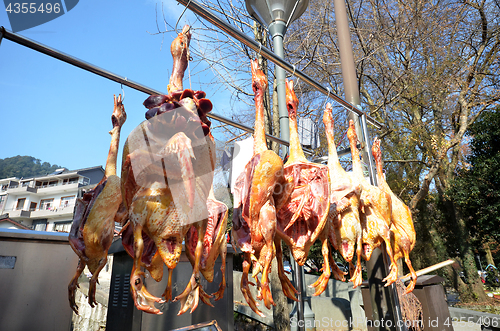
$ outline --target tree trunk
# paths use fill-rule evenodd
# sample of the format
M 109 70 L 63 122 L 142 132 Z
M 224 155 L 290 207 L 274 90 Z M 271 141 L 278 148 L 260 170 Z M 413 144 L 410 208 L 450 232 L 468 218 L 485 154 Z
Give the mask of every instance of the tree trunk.
M 444 202 L 448 211 L 449 209 L 449 216 L 454 222 L 457 239 L 460 245 L 458 246 L 462 260 L 462 265 L 467 284 L 463 286 L 458 286 L 457 290 L 458 290 L 462 302 L 483 302 L 489 300 L 484 290 L 482 281 L 478 273 L 478 270 L 475 262 L 473 249 L 470 243 L 470 236 L 465 222 L 461 214 L 455 207 L 452 201 L 445 199 Z
M 496 267 L 491 251 L 488 243 L 485 243 L 483 246 L 483 248 L 486 253 L 486 259 L 487 265 L 494 265 L 492 266 Z

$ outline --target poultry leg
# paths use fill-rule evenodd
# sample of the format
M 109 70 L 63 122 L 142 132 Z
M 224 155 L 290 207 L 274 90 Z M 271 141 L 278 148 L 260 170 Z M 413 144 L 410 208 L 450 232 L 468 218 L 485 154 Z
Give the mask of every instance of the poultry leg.
M 417 275 L 413 267 L 412 266 L 411 260 L 410 260 L 408 251 L 404 250 L 403 252 L 405 260 L 406 263 L 410 271 L 411 279 L 410 283 L 409 284 L 406 289 L 404 294 L 407 294 L 413 291 L 415 287 L 417 278 Z
M 198 232 L 198 239 L 195 251 L 195 262 L 193 266 L 193 271 L 189 282 L 184 291 L 174 299 L 174 302 L 180 300 L 181 302 L 181 308 L 178 313 L 178 316 L 186 312 L 191 307 L 191 314 L 197 307 L 199 302 L 200 294 L 200 264 L 202 255 L 203 247 L 203 239 L 205 234 L 206 224 L 206 220 L 194 225 Z
M 70 306 L 75 313 L 78 314 L 78 306 L 76 305 L 75 298 L 75 292 L 78 287 L 79 287 L 78 282 L 79 277 L 83 271 L 86 265 L 84 261 L 80 257 L 79 262 L 76 271 L 76 272 L 70 283 L 68 287 Z
M 251 253 L 244 253 L 244 260 L 242 264 L 243 269 L 240 286 L 242 294 L 252 310 L 262 317 L 266 316 L 257 308 L 258 304 L 253 297 L 250 291 L 249 285 L 256 285 L 248 281 L 249 272 L 251 264 Z
M 141 270 L 141 261 L 143 250 L 142 225 L 136 224 L 134 228 L 134 263 L 130 280 L 132 296 L 136 307 L 140 310 L 150 313 L 159 315 L 163 313 L 153 305 L 155 302 L 162 303 L 166 301 L 152 295 L 147 291 L 142 278 L 146 275 Z
M 351 278 L 349 279 L 353 284 L 353 288 L 357 288 L 356 287 L 361 285 L 362 281 L 362 269 L 361 265 L 362 243 L 362 239 L 360 235 L 357 239 L 356 246 L 356 256 L 357 258 L 356 263 L 356 267 L 353 266 L 351 261 L 350 264 L 350 268 L 352 267 L 353 272 L 351 274 Z
M 281 241 L 279 238 L 275 238 L 276 257 L 277 261 L 278 271 L 278 276 L 280 280 L 281 286 L 282 284 L 282 289 L 286 297 L 292 300 L 297 301 L 296 295 L 298 292 L 285 274 L 283 263 L 283 255 L 281 245 Z
M 220 245 L 221 266 L 221 270 L 220 268 L 222 278 L 218 291 L 212 294 L 214 295 L 215 301 L 222 299 L 225 290 L 226 284 L 226 266 L 227 246 L 225 241 L 224 243 Z
M 276 226 L 276 211 L 275 211 L 273 198 L 272 197 L 261 207 L 258 224 L 260 232 L 264 239 L 265 245 L 261 254 L 264 253 L 265 258 L 263 266 L 261 281 L 261 294 L 263 298 L 265 306 L 269 309 L 271 309 L 271 304 L 275 306 L 269 285 L 269 273 L 271 270 L 271 265 L 274 253 L 274 230 Z
M 107 262 L 107 256 L 104 256 L 99 262 L 97 269 L 94 272 L 89 282 L 88 300 L 89 304 L 93 309 L 96 303 L 97 303 L 95 299 L 96 287 L 96 283 L 98 283 L 98 276 L 100 272 L 105 266 Z

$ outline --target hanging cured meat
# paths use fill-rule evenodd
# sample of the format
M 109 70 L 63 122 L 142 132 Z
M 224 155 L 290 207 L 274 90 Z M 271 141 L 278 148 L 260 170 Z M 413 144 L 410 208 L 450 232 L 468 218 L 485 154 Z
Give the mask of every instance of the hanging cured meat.
M 293 88 L 293 81 L 286 81 L 286 99 L 289 116 L 290 136 L 290 152 L 288 161 L 284 164 L 284 174 L 288 187 L 283 190 L 284 198 L 276 205 L 281 206 L 278 210 L 277 217 L 277 236 L 289 246 L 293 256 L 299 265 L 303 266 L 306 261 L 310 248 L 317 239 L 327 224 L 327 219 L 329 208 L 329 201 L 328 197 L 329 187 L 327 166 L 310 162 L 306 159 L 300 144 L 297 126 L 297 108 L 299 103 Z M 327 282 L 331 270 L 327 267 L 322 269 L 324 274 L 322 278 Z M 325 235 L 323 242 L 323 251 L 328 248 L 328 243 Z M 328 266 L 328 258 L 325 254 L 325 266 Z
M 353 175 L 354 184 L 361 186 L 360 207 L 360 217 L 362 232 L 362 239 L 363 245 L 362 256 L 365 260 L 369 260 L 374 249 L 379 247 L 385 241 L 386 251 L 391 261 L 390 268 L 390 273 L 384 280 L 387 286 L 391 284 L 397 280 L 397 265 L 394 259 L 390 236 L 391 216 L 391 195 L 368 183 L 364 177 L 358 149 L 357 148 L 357 136 L 354 126 L 354 122 L 350 120 L 347 134 L 350 144 L 352 157 Z
M 152 95 L 143 103 L 147 109 L 146 120 L 131 133 L 124 147 L 124 158 L 122 168 L 122 189 L 131 229 L 133 248 L 126 250 L 133 253 L 134 263 L 131 275 L 131 291 L 136 307 L 143 311 L 156 314 L 162 314 L 155 306 L 155 302 L 169 301 L 172 297 L 172 272 L 179 261 L 182 249 L 182 244 L 192 226 L 198 235 L 194 250 L 193 272 L 184 291 L 173 300 L 182 302 L 179 314 L 196 309 L 202 290 L 199 285 L 203 246 L 208 217 L 207 200 L 212 182 L 215 161 L 212 156 L 212 151 L 215 147 L 210 131 L 210 122 L 205 115 L 212 109 L 212 104 L 202 91 L 182 90 L 182 80 L 189 56 L 190 29 L 187 24 L 172 43 L 171 48 L 174 64 L 167 95 Z M 161 279 L 160 259 L 168 268 L 167 286 L 161 298 L 153 296 L 144 286 L 142 266 L 148 267 L 158 274 L 153 275 L 155 280 Z
M 250 291 L 248 277 L 251 265 L 253 261 L 253 276 L 256 281 L 259 292 L 258 298 L 263 300 L 266 307 L 270 309 L 271 305 L 274 304 L 269 285 L 269 277 L 271 262 L 275 255 L 274 240 L 276 229 L 276 212 L 273 194 L 275 187 L 284 184 L 283 173 L 283 164 L 281 158 L 272 151 L 267 149 L 264 126 L 264 92 L 268 87 L 267 78 L 258 67 L 258 63 L 256 59 L 251 63 L 252 77 L 252 86 L 255 96 L 256 117 L 255 124 L 253 156 L 237 179 L 234 191 L 234 205 L 232 239 L 234 245 L 244 253 L 243 270 L 241 281 L 241 291 L 252 310 L 261 316 L 265 315 L 257 308 L 257 304 Z M 257 277 L 258 273 L 262 273 L 261 281 Z
M 416 284 L 417 279 L 417 275 L 412 266 L 409 254 L 415 246 L 416 238 L 416 234 L 413 223 L 411 212 L 408 206 L 393 193 L 386 181 L 383 172 L 383 166 L 382 155 L 380 147 L 380 140 L 375 138 L 372 148 L 372 152 L 376 164 L 378 184 L 378 187 L 391 196 L 392 206 L 392 214 L 390 230 L 392 235 L 391 241 L 394 252 L 394 260 L 397 261 L 401 258 L 405 257 L 405 261 L 410 271 L 411 280 L 406 289 L 405 294 L 412 292 Z
M 70 307 L 78 314 L 78 307 L 75 302 L 75 292 L 78 285 L 78 279 L 86 265 L 92 275 L 89 285 L 88 300 L 90 306 L 94 307 L 95 301 L 96 284 L 98 280 L 98 275 L 107 262 L 107 253 L 113 239 L 114 231 L 114 217 L 122 201 L 122 197 L 120 189 L 120 179 L 116 174 L 116 166 L 120 134 L 120 130 L 126 119 L 126 115 L 120 94 L 118 98 L 114 95 L 114 108 L 111 119 L 113 127 L 111 131 L 111 143 L 105 169 L 105 175 L 95 188 L 85 193 L 82 198 L 77 199 L 74 211 L 72 227 L 69 234 L 69 243 L 79 257 L 79 261 L 76 272 L 68 287 Z
M 331 244 L 338 251 L 349 264 L 352 272 L 350 280 L 353 282 L 354 288 L 362 284 L 361 258 L 362 242 L 362 233 L 359 214 L 359 201 L 361 190 L 359 185 L 355 185 L 351 177 L 343 168 L 340 163 L 337 153 L 334 138 L 334 124 L 331 105 L 328 103 L 324 111 L 323 120 L 328 146 L 328 162 L 330 186 L 330 211 L 329 215 L 330 225 L 327 229 L 328 236 Z M 354 267 L 352 261 L 355 253 L 357 256 L 356 267 Z M 336 264 L 331 264 L 333 268 L 337 267 Z

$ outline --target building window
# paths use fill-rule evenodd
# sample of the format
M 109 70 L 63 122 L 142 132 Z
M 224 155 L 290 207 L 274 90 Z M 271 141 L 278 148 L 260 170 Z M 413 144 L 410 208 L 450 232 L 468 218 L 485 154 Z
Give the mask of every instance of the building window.
M 25 198 L 22 198 L 18 199 L 17 203 L 16 210 L 23 210 L 24 205 L 26 200 Z
M 65 222 L 56 222 L 54 225 L 54 231 L 59 232 L 65 232 L 69 233 L 71 228 L 72 222 L 73 221 L 69 221 Z
M 67 207 L 73 205 L 74 203 L 75 196 L 66 196 L 61 198 L 60 207 L 61 208 Z
M 34 220 L 33 223 L 33 229 L 36 231 L 46 231 L 47 224 L 47 220 Z
M 53 205 L 53 198 L 49 199 L 42 199 L 40 202 L 40 210 L 49 210 Z
M 35 202 L 31 202 L 30 205 L 30 211 L 35 211 L 37 206 L 37 203 Z

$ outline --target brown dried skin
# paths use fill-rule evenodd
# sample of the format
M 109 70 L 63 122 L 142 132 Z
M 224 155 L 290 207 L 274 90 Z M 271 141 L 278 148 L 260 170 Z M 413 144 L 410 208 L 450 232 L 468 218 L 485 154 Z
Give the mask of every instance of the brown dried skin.
M 397 265 L 394 259 L 390 233 L 392 207 L 391 196 L 377 187 L 371 185 L 366 181 L 364 177 L 357 147 L 357 137 L 354 126 L 354 122 L 350 119 L 347 135 L 349 140 L 352 155 L 353 173 L 353 179 L 356 185 L 361 186 L 360 207 L 360 219 L 362 231 L 362 256 L 365 260 L 369 260 L 374 249 L 380 246 L 384 241 L 386 246 L 386 250 L 391 262 L 390 269 L 390 273 L 384 280 L 387 286 L 391 284 L 397 280 Z
M 339 251 L 345 260 L 349 262 L 351 270 L 354 270 L 350 280 L 353 284 L 354 288 L 362 284 L 361 258 L 362 246 L 362 233 L 359 214 L 359 200 L 361 192 L 359 185 L 355 185 L 352 180 L 350 175 L 343 169 L 339 161 L 334 140 L 334 127 L 331 104 L 327 104 L 324 111 L 323 122 L 325 126 L 325 131 L 328 143 L 329 156 L 328 161 L 330 188 L 330 209 L 329 216 L 330 226 L 328 229 L 328 235 L 330 242 L 335 249 Z M 356 267 L 353 266 L 352 261 L 355 253 L 357 257 Z
M 397 261 L 401 258 L 405 257 L 405 261 L 410 271 L 411 280 L 405 291 L 405 294 L 412 292 L 416 284 L 417 279 L 417 275 L 412 266 L 409 254 L 415 246 L 416 238 L 416 234 L 412 218 L 411 212 L 408 206 L 403 203 L 392 191 L 388 185 L 383 174 L 383 168 L 382 155 L 380 147 L 380 140 L 376 138 L 371 149 L 375 160 L 377 171 L 378 187 L 391 196 L 392 207 L 391 224 L 390 228 L 391 234 L 391 242 L 394 252 L 394 260 Z
M 298 100 L 293 89 L 293 81 L 286 81 L 286 97 L 290 128 L 290 156 L 284 167 L 284 175 L 287 186 L 283 191 L 285 199 L 280 202 L 281 207 L 277 214 L 277 236 L 285 241 L 290 248 L 293 256 L 299 265 L 304 265 L 310 248 L 319 237 L 326 225 L 329 207 L 328 191 L 329 187 L 328 180 L 328 167 L 307 161 L 301 147 L 298 135 L 296 113 L 297 115 Z
M 252 72 L 252 85 L 255 95 L 256 114 L 254 140 L 254 155 L 238 178 L 235 185 L 232 240 L 235 246 L 244 252 L 243 272 L 241 282 L 241 291 L 252 310 L 261 316 L 265 315 L 257 308 L 257 304 L 250 291 L 248 277 L 250 267 L 253 261 L 253 275 L 258 285 L 259 294 L 257 299 L 262 299 L 268 309 L 274 304 L 269 285 L 269 276 L 272 260 L 275 254 L 274 244 L 276 229 L 276 211 L 273 193 L 277 184 L 283 182 L 283 164 L 281 158 L 272 151 L 268 150 L 265 139 L 263 94 L 267 86 L 267 79 L 263 73 L 258 67 L 258 63 L 255 59 L 251 64 Z M 262 273 L 261 280 L 257 278 L 258 272 Z
M 92 275 L 89 285 L 88 299 L 90 306 L 94 307 L 96 286 L 100 272 L 107 262 L 107 253 L 113 239 L 114 231 L 114 219 L 122 200 L 120 188 L 120 179 L 116 174 L 116 164 L 121 127 L 127 118 L 120 94 L 117 99 L 114 95 L 114 108 L 112 116 L 113 129 L 109 132 L 112 136 L 104 176 L 94 189 L 84 194 L 82 198 L 76 201 L 74 212 L 74 221 L 69 236 L 69 243 L 79 257 L 79 261 L 76 272 L 68 287 L 68 293 L 70 306 L 78 315 L 78 307 L 75 302 L 75 292 L 78 285 L 78 279 L 87 265 Z

